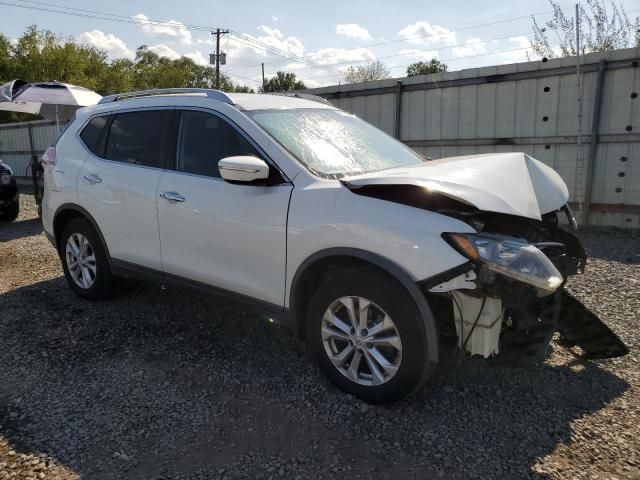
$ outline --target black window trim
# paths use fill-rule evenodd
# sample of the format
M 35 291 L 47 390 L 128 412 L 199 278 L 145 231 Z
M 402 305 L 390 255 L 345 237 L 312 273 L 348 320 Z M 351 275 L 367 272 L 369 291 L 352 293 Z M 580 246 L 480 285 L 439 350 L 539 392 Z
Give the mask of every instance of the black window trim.
M 143 168 L 157 170 L 167 170 L 171 159 L 171 155 L 165 147 L 171 146 L 170 139 L 175 136 L 171 130 L 173 126 L 176 108 L 175 106 L 150 106 L 146 107 L 142 107 L 122 109 L 116 109 L 98 113 L 89 117 L 75 132 L 75 137 L 85 150 L 88 153 L 94 158 L 101 161 L 138 168 Z M 106 125 L 107 133 L 101 140 L 101 154 L 105 155 L 106 146 L 108 139 L 111 126 L 116 115 L 127 113 L 135 113 L 149 110 L 153 111 L 162 110 L 169 110 L 172 114 L 169 121 L 164 126 L 163 143 L 161 151 L 160 166 L 138 165 L 115 160 L 111 160 L 97 155 L 89 149 L 80 136 L 88 124 L 95 118 L 101 116 L 111 116 Z M 175 164 L 175 153 L 173 153 L 173 160 Z
M 173 144 L 171 164 L 167 163 L 167 170 L 186 175 L 218 181 L 225 181 L 223 178 L 185 172 L 181 171 L 177 169 L 177 158 L 178 138 L 181 121 L 181 115 L 183 111 L 195 111 L 213 115 L 228 123 L 234 129 L 255 149 L 263 160 L 281 177 L 281 181 L 268 185 L 270 186 L 289 185 L 293 184 L 275 162 L 239 125 L 227 116 L 220 112 L 209 108 L 204 107 L 176 106 L 176 111 L 174 129 L 171 136 Z

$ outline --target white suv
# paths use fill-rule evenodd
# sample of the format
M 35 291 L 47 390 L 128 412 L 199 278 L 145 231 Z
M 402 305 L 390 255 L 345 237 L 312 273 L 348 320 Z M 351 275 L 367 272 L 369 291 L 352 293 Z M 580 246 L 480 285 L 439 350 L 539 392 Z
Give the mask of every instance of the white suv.
M 489 154 L 429 161 L 374 127 L 319 98 L 301 94 L 285 95 L 228 94 L 213 90 L 173 89 L 122 94 L 104 98 L 99 105 L 82 109 L 42 160 L 45 170 L 43 226 L 58 252 L 70 287 L 82 298 L 96 300 L 109 295 L 118 276 L 138 276 L 200 287 L 249 301 L 270 313 L 270 317 L 289 325 L 308 341 L 323 371 L 342 389 L 371 402 L 393 401 L 418 388 L 448 347 L 488 357 L 527 354 L 545 345 L 558 326 L 559 290 L 568 275 L 583 269 L 586 254 L 575 237 L 558 226 L 559 213 L 567 212 L 568 189 L 555 171 L 523 153 Z

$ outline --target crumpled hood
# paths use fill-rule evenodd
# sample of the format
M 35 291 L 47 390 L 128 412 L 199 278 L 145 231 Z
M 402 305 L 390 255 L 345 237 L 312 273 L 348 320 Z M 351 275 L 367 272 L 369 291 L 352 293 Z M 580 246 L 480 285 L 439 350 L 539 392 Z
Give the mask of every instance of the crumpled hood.
M 345 177 L 340 180 L 351 186 L 411 185 L 418 186 L 434 191 L 475 207 L 480 210 L 520 216 L 540 220 L 543 214 L 559 209 L 566 204 L 569 198 L 569 193 L 566 185 L 558 173 L 541 162 L 523 153 L 497 153 L 445 158 L 414 165 L 365 174 Z

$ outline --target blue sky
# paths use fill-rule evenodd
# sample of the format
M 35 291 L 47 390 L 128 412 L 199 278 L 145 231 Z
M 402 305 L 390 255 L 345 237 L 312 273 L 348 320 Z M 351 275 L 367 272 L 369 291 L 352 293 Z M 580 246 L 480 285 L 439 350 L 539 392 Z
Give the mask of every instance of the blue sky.
M 407 64 L 435 57 L 448 63 L 450 70 L 525 61 L 532 52 L 527 48 L 531 33 L 531 13 L 542 23 L 550 17 L 547 1 L 495 0 L 484 1 L 462 0 L 452 2 L 416 0 L 378 1 L 333 1 L 222 1 L 182 0 L 178 2 L 131 1 L 115 0 L 104 2 L 69 0 L 1 0 L 0 31 L 10 38 L 17 38 L 29 24 L 35 24 L 104 49 L 113 57 L 132 57 L 137 47 L 144 44 L 160 54 L 172 57 L 184 55 L 205 64 L 214 45 L 207 29 L 218 27 L 233 30 L 222 41 L 223 50 L 227 52 L 228 64 L 222 68 L 235 82 L 257 87 L 261 79 L 260 64 L 264 62 L 267 77 L 278 70 L 293 71 L 310 86 L 330 85 L 343 81 L 341 73 L 351 65 L 361 65 L 378 58 L 389 66 L 394 77 L 404 76 Z M 626 0 L 622 3 L 632 18 L 640 14 L 640 0 Z M 558 0 L 570 15 L 575 4 L 574 0 Z M 111 21 L 95 17 L 110 14 Z M 74 15 L 55 13 L 50 10 L 78 14 Z

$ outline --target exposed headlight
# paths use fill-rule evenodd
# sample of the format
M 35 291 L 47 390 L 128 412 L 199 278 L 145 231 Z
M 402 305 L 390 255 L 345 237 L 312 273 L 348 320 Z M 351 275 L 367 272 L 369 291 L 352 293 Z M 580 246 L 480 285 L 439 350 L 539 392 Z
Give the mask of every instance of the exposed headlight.
M 7 186 L 11 184 L 12 177 L 8 174 L 3 174 L 1 175 L 0 176 L 0 184 Z
M 450 233 L 444 235 L 445 239 L 461 253 L 471 260 L 483 264 L 489 269 L 540 289 L 550 292 L 554 291 L 563 283 L 563 277 L 546 255 L 536 247 L 525 241 L 516 238 L 487 234 L 466 234 Z

